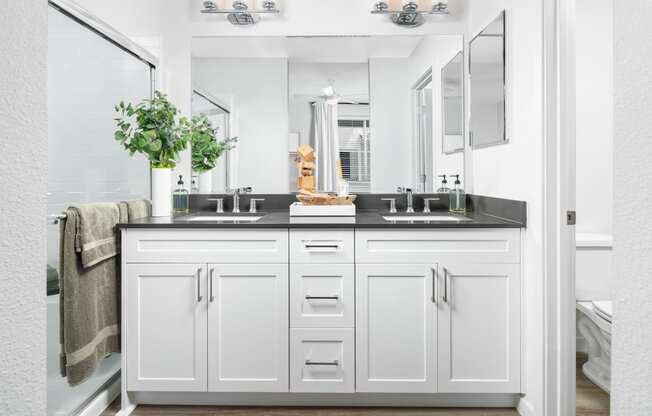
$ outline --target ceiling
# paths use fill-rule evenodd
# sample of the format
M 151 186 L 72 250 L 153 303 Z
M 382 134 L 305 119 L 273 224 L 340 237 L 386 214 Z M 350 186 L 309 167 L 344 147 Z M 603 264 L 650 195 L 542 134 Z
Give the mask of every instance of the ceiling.
M 196 58 L 287 58 L 295 62 L 331 62 L 360 63 L 367 62 L 369 58 L 408 58 L 422 40 L 423 36 L 326 36 L 324 37 L 195 37 L 192 41 L 192 56 Z

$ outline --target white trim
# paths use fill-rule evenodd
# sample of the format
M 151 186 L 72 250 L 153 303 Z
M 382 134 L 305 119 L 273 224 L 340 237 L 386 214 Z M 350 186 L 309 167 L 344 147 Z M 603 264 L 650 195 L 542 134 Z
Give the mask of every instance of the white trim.
M 121 384 L 120 377 L 117 377 L 107 388 L 100 393 L 82 410 L 76 416 L 100 416 L 119 395 L 121 388 Z
M 543 1 L 544 117 L 544 256 L 544 392 L 543 408 L 540 413 L 547 416 L 575 414 L 575 360 L 576 324 L 575 301 L 575 231 L 573 226 L 566 225 L 566 211 L 575 209 L 575 92 L 574 0 Z

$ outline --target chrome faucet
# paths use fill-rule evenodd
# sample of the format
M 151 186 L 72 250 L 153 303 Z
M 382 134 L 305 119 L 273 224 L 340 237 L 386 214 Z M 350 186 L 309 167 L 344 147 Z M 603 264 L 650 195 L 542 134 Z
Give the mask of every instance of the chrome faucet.
M 406 195 L 407 204 L 406 213 L 414 213 L 413 202 L 413 192 L 411 188 L 403 187 L 397 187 L 397 192 L 401 193 L 405 193 Z
M 252 189 L 251 187 L 240 187 L 242 188 L 237 188 L 233 190 L 233 208 L 232 212 L 235 213 L 240 213 L 240 194 L 243 193 L 249 193 L 253 190 Z

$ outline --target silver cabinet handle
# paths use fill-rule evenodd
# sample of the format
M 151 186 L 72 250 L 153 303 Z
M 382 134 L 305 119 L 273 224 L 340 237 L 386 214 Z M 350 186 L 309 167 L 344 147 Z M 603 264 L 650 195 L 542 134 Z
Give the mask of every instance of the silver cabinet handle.
M 448 290 L 449 283 L 448 285 L 449 276 L 449 273 L 447 268 L 443 268 L 444 272 L 444 286 L 443 301 L 447 303 L 448 303 L 449 297 L 448 292 L 449 288 Z
M 339 366 L 339 361 L 337 360 L 335 360 L 331 362 L 319 362 L 307 360 L 305 361 L 305 365 L 310 366 Z
M 328 296 L 316 296 L 306 295 L 305 298 L 307 300 L 339 300 L 339 296 L 338 295 Z
M 304 245 L 307 250 L 316 249 L 330 249 L 335 250 L 339 249 L 340 245 L 341 244 L 335 243 L 305 243 Z
M 212 303 L 214 301 L 213 288 L 213 280 L 214 268 L 211 268 L 209 274 L 209 301 Z
M 203 298 L 201 295 L 201 268 L 198 268 L 197 271 L 196 279 L 197 285 L 197 302 L 201 302 Z
M 437 304 L 437 295 L 436 291 L 438 279 L 437 278 L 437 270 L 435 267 L 431 268 L 432 274 L 432 286 L 433 284 L 432 293 L 432 302 L 436 304 Z

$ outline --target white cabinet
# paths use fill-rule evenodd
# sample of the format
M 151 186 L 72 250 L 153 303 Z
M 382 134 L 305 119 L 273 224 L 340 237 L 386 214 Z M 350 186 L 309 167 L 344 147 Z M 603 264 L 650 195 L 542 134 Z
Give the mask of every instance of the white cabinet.
M 438 350 L 439 362 L 438 391 L 448 393 L 520 393 L 520 308 L 520 268 L 518 264 L 448 264 L 440 268 L 442 290 L 438 317 Z
M 435 294 L 436 265 L 401 265 L 383 264 L 381 265 L 357 265 L 356 270 L 356 391 L 361 392 L 412 393 L 436 391 L 437 371 L 436 337 L 437 333 L 436 305 L 433 298 Z
M 207 323 L 205 307 L 206 283 L 206 268 L 204 264 L 129 264 L 126 268 L 126 303 L 128 313 L 126 318 L 127 356 L 127 389 L 135 391 L 205 391 L 207 386 L 206 371 Z
M 235 265 L 209 264 L 208 301 L 208 390 L 215 392 L 287 392 L 289 388 L 288 374 L 289 334 L 288 266 L 276 264 L 241 264 Z

